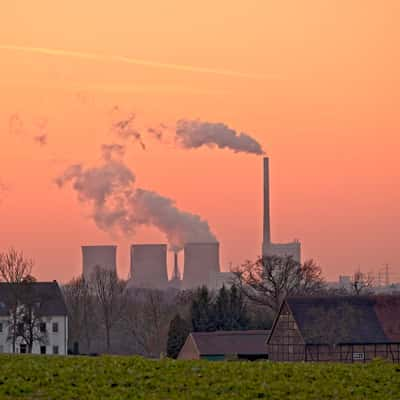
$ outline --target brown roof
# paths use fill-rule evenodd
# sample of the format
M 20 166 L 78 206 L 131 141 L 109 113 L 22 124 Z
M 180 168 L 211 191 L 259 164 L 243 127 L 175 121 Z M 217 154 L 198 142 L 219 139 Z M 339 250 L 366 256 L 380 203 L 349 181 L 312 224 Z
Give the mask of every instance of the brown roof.
M 228 331 L 206 332 L 196 332 L 190 333 L 201 356 L 212 355 L 260 355 L 267 354 L 265 343 L 270 331 L 266 330 L 254 330 L 250 331 Z
M 67 315 L 67 309 L 62 292 L 56 281 L 51 282 L 39 282 L 25 283 L 21 284 L 0 282 L 0 316 L 5 316 L 9 315 L 9 308 L 16 297 L 20 298 L 20 302 L 24 302 L 24 298 L 28 298 L 30 302 L 35 302 L 39 306 L 40 312 L 43 316 L 63 316 Z
M 327 296 L 325 297 L 289 297 L 286 302 L 294 317 L 304 340 L 308 344 L 368 343 L 387 343 L 400 341 L 400 324 L 399 320 L 400 310 L 400 296 Z

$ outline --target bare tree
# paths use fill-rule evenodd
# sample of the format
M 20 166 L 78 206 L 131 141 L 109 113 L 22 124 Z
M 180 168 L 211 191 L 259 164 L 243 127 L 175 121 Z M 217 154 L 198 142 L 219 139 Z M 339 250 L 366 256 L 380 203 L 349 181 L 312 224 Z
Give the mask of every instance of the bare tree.
M 11 335 L 11 339 L 19 338 L 26 344 L 28 353 L 32 353 L 32 350 L 35 343 L 46 345 L 48 339 L 45 321 L 41 311 L 46 300 L 43 296 L 40 299 L 37 297 L 31 282 L 23 282 L 15 285 L 19 285 L 23 286 L 21 293 L 22 294 L 19 300 L 20 304 L 18 305 L 16 314 L 15 325 L 11 331 L 16 333 Z
M 354 273 L 354 274 L 352 278 L 351 285 L 351 292 L 356 295 L 368 294 L 372 292 L 373 290 L 374 283 L 374 279 L 372 275 L 370 274 L 365 274 L 359 270 Z
M 266 306 L 274 312 L 277 312 L 282 302 L 286 296 L 307 294 L 310 295 L 318 293 L 323 289 L 325 285 L 322 276 L 321 268 L 311 260 L 302 264 L 296 261 L 291 257 L 268 256 L 259 259 L 255 262 L 248 261 L 244 264 L 233 271 L 236 278 L 236 283 L 246 297 L 254 303 Z
M 34 265 L 32 260 L 25 257 L 22 251 L 18 251 L 11 247 L 7 252 L 0 253 L 0 281 L 10 284 L 12 294 L 11 298 L 7 299 L 8 303 L 7 305 L 10 311 L 10 326 L 9 331 L 11 332 L 12 348 L 14 354 L 16 350 L 17 329 L 18 309 L 21 297 L 23 296 L 26 286 L 21 284 L 36 281 L 32 274 L 33 265 Z
M 131 289 L 129 295 L 129 303 L 124 318 L 124 325 L 127 332 L 134 340 L 143 355 L 151 357 L 157 357 L 166 350 L 167 335 L 170 321 L 176 311 L 175 303 L 169 301 L 167 293 L 156 290 L 144 289 Z
M 9 248 L 8 252 L 0 253 L 0 280 L 9 283 L 20 283 L 27 280 L 31 280 L 32 278 L 33 260 L 25 258 L 23 252 L 18 251 L 13 248 Z
M 110 353 L 111 347 L 111 329 L 122 319 L 126 306 L 126 282 L 119 279 L 115 271 L 104 269 L 98 266 L 97 266 L 92 274 L 90 282 L 90 286 L 99 308 L 99 317 L 104 327 L 105 333 L 106 350 Z
M 94 299 L 90 289 L 89 283 L 82 276 L 77 278 L 73 278 L 70 282 L 63 286 L 63 291 L 69 314 L 69 335 L 70 339 L 73 344 L 84 341 L 88 352 L 90 352 L 93 338 L 93 335 L 96 331 L 97 326 L 95 312 Z

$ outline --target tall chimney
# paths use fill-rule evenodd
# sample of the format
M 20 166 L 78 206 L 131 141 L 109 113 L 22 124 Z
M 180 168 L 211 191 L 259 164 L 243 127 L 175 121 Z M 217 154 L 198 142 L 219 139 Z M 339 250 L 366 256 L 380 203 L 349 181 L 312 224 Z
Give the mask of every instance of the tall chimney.
M 178 260 L 178 253 L 176 250 L 174 253 L 174 266 L 173 275 L 172 279 L 175 279 L 180 280 L 181 278 L 179 269 Z
M 264 215 L 263 220 L 263 240 L 262 255 L 265 255 L 271 243 L 270 222 L 270 196 L 269 173 L 269 158 L 265 157 L 264 160 L 264 175 L 263 180 L 264 180 L 263 184 L 264 188 L 264 207 L 263 211 Z

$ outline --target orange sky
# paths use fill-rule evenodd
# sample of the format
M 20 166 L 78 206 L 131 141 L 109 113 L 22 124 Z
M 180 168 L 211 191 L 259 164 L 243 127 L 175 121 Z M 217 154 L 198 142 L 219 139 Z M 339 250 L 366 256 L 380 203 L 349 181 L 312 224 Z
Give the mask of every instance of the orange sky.
M 135 112 L 140 129 L 163 122 L 172 128 L 178 118 L 192 118 L 225 123 L 256 138 L 266 149 L 272 163 L 272 233 L 274 241 L 302 240 L 304 258 L 316 258 L 329 280 L 358 268 L 377 271 L 386 262 L 400 278 L 399 236 L 400 232 L 400 167 L 398 157 L 400 141 L 400 27 L 400 4 L 397 0 L 277 1 L 137 1 L 133 0 L 95 1 L 13 0 L 2 4 L 0 21 L 0 179 L 7 189 L 0 194 L 0 250 L 13 245 L 36 259 L 36 276 L 42 279 L 66 280 L 80 272 L 80 248 L 81 244 L 114 243 L 119 245 L 119 267 L 122 276 L 127 273 L 129 243 L 165 240 L 155 229 L 140 229 L 134 238 L 113 238 L 98 229 L 88 216 L 90 209 L 81 205 L 71 188 L 58 189 L 52 181 L 71 163 L 82 162 L 93 165 L 99 162 L 101 144 L 116 141 L 110 132 L 110 110 L 117 104 L 125 113 Z M 147 152 L 134 143 L 130 147 L 125 161 L 135 171 L 139 185 L 175 199 L 180 208 L 199 214 L 208 220 L 221 243 L 223 270 L 260 252 L 262 217 L 261 159 L 256 156 L 209 149 L 186 151 L 146 138 Z M 96 55 L 88 58 L 57 54 L 43 54 L 7 49 L 3 46 L 52 49 Z M 40 132 L 40 121 L 47 121 L 48 145 L 40 146 L 31 139 Z M 20 132 L 9 132 L 10 117 L 17 113 L 24 124 Z M 118 57 L 150 61 L 152 66 L 123 62 Z

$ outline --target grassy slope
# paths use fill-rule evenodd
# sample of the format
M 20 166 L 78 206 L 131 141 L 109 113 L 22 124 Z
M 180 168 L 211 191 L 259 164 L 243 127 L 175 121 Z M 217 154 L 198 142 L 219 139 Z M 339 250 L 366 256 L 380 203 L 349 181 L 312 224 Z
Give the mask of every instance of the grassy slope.
M 178 362 L 169 360 L 157 361 L 150 361 L 135 357 L 106 357 L 88 358 L 84 357 L 22 356 L 11 356 L 1 355 L 0 360 L 0 399 L 147 399 L 241 399 L 365 399 L 400 399 L 400 366 L 379 362 L 363 365 L 280 363 L 258 362 L 254 363 L 238 362 Z

